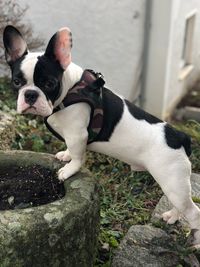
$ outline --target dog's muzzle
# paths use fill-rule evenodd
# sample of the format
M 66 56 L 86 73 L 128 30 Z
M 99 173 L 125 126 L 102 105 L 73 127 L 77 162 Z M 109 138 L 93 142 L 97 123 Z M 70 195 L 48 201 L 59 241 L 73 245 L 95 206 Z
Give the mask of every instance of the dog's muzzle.
M 31 106 L 36 102 L 39 96 L 39 93 L 35 90 L 29 90 L 31 89 L 27 90 L 24 94 L 25 102 Z

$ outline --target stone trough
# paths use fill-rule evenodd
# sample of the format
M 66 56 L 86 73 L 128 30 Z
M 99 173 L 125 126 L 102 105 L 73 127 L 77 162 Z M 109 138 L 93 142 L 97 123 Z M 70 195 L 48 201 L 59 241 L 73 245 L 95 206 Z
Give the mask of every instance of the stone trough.
M 7 113 L 0 111 L 0 150 L 5 150 L 10 148 L 11 143 L 14 138 L 15 134 L 14 119 L 14 117 Z
M 33 266 L 36 267 L 43 266 L 92 267 L 94 262 L 97 239 L 99 224 L 99 199 L 98 192 L 95 180 L 91 177 L 88 171 L 84 170 L 65 181 L 63 187 L 61 184 L 61 192 L 56 193 L 58 199 L 48 199 L 47 204 L 36 202 L 38 191 L 34 194 L 37 184 L 28 189 L 30 194 L 34 198 L 27 200 L 25 195 L 20 199 L 20 190 L 19 183 L 23 183 L 23 191 L 29 181 L 30 172 L 27 177 L 23 177 L 18 184 L 14 180 L 10 182 L 0 180 L 0 191 L 3 185 L 7 193 L 0 195 L 0 202 L 4 201 L 6 205 L 2 206 L 4 210 L 0 210 L 0 266 L 9 267 Z M 59 162 L 55 160 L 53 156 L 48 154 L 20 151 L 0 151 L 0 175 L 7 175 L 14 170 L 19 177 L 20 168 L 27 170 L 35 166 L 34 170 L 43 168 L 48 171 L 48 175 L 53 175 L 49 179 L 55 178 L 56 172 L 61 166 Z M 46 188 L 43 192 L 39 192 L 42 199 L 46 193 Z M 54 191 L 54 185 L 52 181 Z M 6 203 L 6 197 L 8 202 Z

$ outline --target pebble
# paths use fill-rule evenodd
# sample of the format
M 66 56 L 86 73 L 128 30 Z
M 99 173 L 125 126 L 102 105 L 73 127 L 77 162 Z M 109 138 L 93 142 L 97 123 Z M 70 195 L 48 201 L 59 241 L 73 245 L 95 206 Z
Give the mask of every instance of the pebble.
M 8 199 L 8 202 L 11 206 L 14 202 L 14 196 L 10 196 Z

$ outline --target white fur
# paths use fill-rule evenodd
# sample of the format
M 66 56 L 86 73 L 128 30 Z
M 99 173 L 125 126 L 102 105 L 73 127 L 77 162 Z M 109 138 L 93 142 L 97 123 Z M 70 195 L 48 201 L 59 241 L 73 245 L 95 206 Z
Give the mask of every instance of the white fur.
M 138 120 L 132 116 L 124 101 L 124 110 L 121 118 L 114 130 L 108 142 L 95 142 L 87 146 L 87 142 L 88 134 L 87 129 L 90 118 L 90 108 L 88 104 L 84 103 L 80 103 L 72 105 L 60 111 L 53 114 L 48 118 L 48 122 L 54 130 L 60 134 L 64 139 L 68 149 L 55 154 L 57 158 L 63 161 L 72 160 L 59 170 L 58 176 L 60 180 L 65 180 L 78 171 L 84 162 L 86 147 L 90 150 L 99 152 L 119 159 L 129 164 L 132 169 L 149 171 L 158 183 L 173 205 L 173 209 L 163 214 L 163 219 L 169 223 L 173 223 L 179 218 L 180 212 L 185 216 L 193 229 L 199 229 L 195 233 L 195 244 L 200 244 L 200 211 L 191 198 L 191 188 L 190 184 L 191 166 L 190 162 L 185 152 L 184 148 L 176 149 L 170 148 L 166 143 L 164 133 L 165 122 L 154 124 L 150 124 L 144 120 Z M 82 74 L 83 70 L 72 62 L 64 73 L 62 83 L 62 94 L 56 102 L 54 107 L 60 104 L 70 88 L 79 80 Z M 32 81 L 31 79 L 35 63 L 35 59 L 28 64 L 28 60 L 24 62 L 22 66 L 28 78 Z
M 53 108 L 53 106 L 50 100 L 48 101 L 46 98 L 45 94 L 37 87 L 32 84 L 32 85 L 22 87 L 19 91 L 18 95 L 17 106 L 17 112 L 20 114 L 25 113 L 25 114 L 29 113 L 46 117 L 52 114 Z M 27 90 L 32 90 L 37 91 L 39 95 L 35 103 L 31 106 L 25 102 L 25 98 L 24 95 Z
M 168 211 L 163 213 L 162 216 L 163 220 L 167 222 L 169 224 L 173 224 L 178 220 L 180 219 L 180 213 L 176 208 L 172 208 L 172 209 Z
M 190 162 L 185 152 L 184 148 L 176 149 L 170 148 L 166 143 L 164 133 L 165 122 L 154 124 L 150 124 L 144 120 L 138 120 L 132 117 L 124 101 L 124 111 L 121 119 L 115 128 L 108 142 L 95 142 L 87 146 L 87 128 L 89 121 L 90 113 L 90 109 L 87 104 L 81 103 L 70 106 L 49 117 L 48 121 L 54 129 L 65 139 L 68 149 L 67 154 L 71 156 L 71 161 L 64 166 L 59 172 L 59 180 L 65 180 L 79 170 L 84 160 L 84 156 L 86 147 L 90 150 L 102 153 L 119 159 L 129 164 L 133 169 L 148 170 L 159 184 L 175 208 L 163 214 L 163 219 L 169 223 L 173 223 L 178 220 L 181 212 L 189 222 L 192 228 L 199 230 L 195 234 L 195 244 L 200 244 L 200 211 L 191 199 L 191 188 L 190 184 L 191 166 Z M 69 90 L 68 84 L 64 84 L 64 90 Z M 63 80 L 66 80 L 65 74 Z
M 78 103 L 80 104 L 75 104 L 68 107 L 60 111 L 55 113 L 48 118 L 48 122 L 54 130 L 60 134 L 64 139 L 67 145 L 68 149 L 66 153 L 56 154 L 56 158 L 61 157 L 61 160 L 63 160 L 63 157 L 68 157 L 70 154 L 71 161 L 64 166 L 59 172 L 58 176 L 61 181 L 66 179 L 78 171 L 84 162 L 85 151 L 86 149 L 88 136 L 87 127 L 89 123 L 90 117 L 90 107 L 85 103 Z M 67 126 L 63 128 L 63 122 Z
M 29 52 L 26 56 L 21 65 L 21 69 L 28 83 L 19 90 L 17 105 L 17 109 L 18 113 L 29 113 L 46 117 L 52 114 L 53 108 L 51 101 L 47 99 L 45 95 L 40 88 L 39 88 L 34 85 L 33 78 L 34 69 L 36 64 L 38 60 L 37 57 L 42 55 L 44 53 L 33 53 Z M 83 72 L 82 68 L 73 63 L 70 63 L 70 64 L 65 72 L 65 75 L 63 76 L 62 85 L 63 90 L 59 98 L 55 101 L 54 106 L 55 107 L 61 103 L 63 99 L 66 95 L 68 90 L 73 86 L 75 82 L 76 82 L 81 79 L 80 78 Z M 36 90 L 39 94 L 39 96 L 37 100 L 31 108 L 30 105 L 25 102 L 25 92 L 28 90 Z
M 71 159 L 70 153 L 68 149 L 65 151 L 61 151 L 56 154 L 55 157 L 61 161 L 65 161 L 69 162 Z
M 34 69 L 36 64 L 38 60 L 38 56 L 40 56 L 44 53 L 42 52 L 29 52 L 25 57 L 21 64 L 20 68 L 24 75 L 26 80 L 28 81 L 28 83 L 27 85 L 33 84 L 33 79 Z
M 40 88 L 39 88 L 34 85 L 33 78 L 34 69 L 37 62 L 37 57 L 43 54 L 41 53 L 28 53 L 25 58 L 22 62 L 21 67 L 21 69 L 25 77 L 23 77 L 27 80 L 27 84 L 20 89 L 18 95 L 17 105 L 17 109 L 18 113 L 29 113 L 37 115 L 42 115 L 40 116 L 46 117 L 52 114 L 53 109 L 53 105 L 49 99 L 48 101 L 45 95 Z M 38 92 L 39 96 L 33 106 L 31 106 L 25 102 L 25 94 L 27 90 L 34 90 Z
M 72 62 L 68 67 L 67 70 L 65 70 L 62 81 L 62 92 L 60 96 L 55 102 L 54 107 L 55 107 L 60 104 L 66 95 L 69 89 L 72 88 L 75 83 L 79 81 L 82 75 L 83 71 L 83 69 L 77 65 Z

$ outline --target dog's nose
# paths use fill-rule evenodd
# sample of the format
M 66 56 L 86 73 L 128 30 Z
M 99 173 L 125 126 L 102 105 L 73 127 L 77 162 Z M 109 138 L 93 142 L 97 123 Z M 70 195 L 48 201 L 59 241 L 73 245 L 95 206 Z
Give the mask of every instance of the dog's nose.
M 39 93 L 37 91 L 33 90 L 27 90 L 24 95 L 25 99 L 25 102 L 28 104 L 33 105 L 36 101 L 39 95 Z

